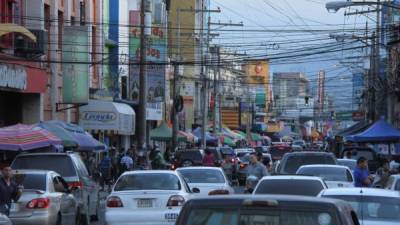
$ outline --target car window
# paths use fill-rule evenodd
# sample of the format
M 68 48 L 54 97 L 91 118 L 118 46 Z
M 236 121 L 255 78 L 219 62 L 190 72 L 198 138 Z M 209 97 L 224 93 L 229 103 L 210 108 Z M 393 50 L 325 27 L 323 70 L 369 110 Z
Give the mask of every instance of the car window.
M 177 158 L 181 159 L 185 159 L 200 160 L 201 162 L 202 158 L 202 153 L 201 155 L 200 151 L 188 151 L 186 152 L 181 152 L 179 153 L 179 157 Z
M 75 168 L 72 161 L 70 157 L 66 155 L 28 155 L 30 156 L 17 157 L 12 164 L 12 169 L 30 169 L 47 170 L 54 171 L 64 177 L 70 177 L 77 176 Z
M 231 148 L 220 148 L 221 153 L 225 155 L 234 155 L 235 154 L 233 149 Z
M 400 191 L 400 179 L 397 179 L 396 182 L 395 189 L 396 191 Z
M 118 180 L 113 191 L 143 190 L 181 190 L 181 184 L 179 179 L 176 175 L 172 174 L 158 173 L 145 173 L 141 174 L 129 174 L 121 176 Z
M 362 196 L 364 197 L 356 196 L 351 196 L 329 195 L 322 195 L 325 197 L 334 198 L 344 200 L 350 203 L 350 204 L 357 213 L 359 219 L 366 220 L 386 222 L 395 222 L 397 223 L 400 219 L 400 199 L 398 198 L 381 197 L 369 196 Z
M 390 176 L 386 184 L 385 188 L 391 189 L 395 180 L 393 176 Z
M 317 155 L 307 154 L 305 155 L 292 155 L 287 157 L 286 162 L 284 162 L 284 167 L 282 168 L 284 172 L 290 174 L 294 174 L 297 172 L 298 168 L 304 165 L 321 164 L 329 164 L 333 165 L 336 164 L 335 159 L 332 157 L 325 155 Z
M 260 182 L 255 191 L 255 194 L 273 194 L 294 195 L 317 196 L 324 188 L 323 184 L 318 180 L 305 180 L 283 179 L 277 179 L 275 180 L 264 180 Z
M 81 175 L 85 177 L 88 177 L 89 175 L 88 171 L 85 165 L 80 157 L 80 156 L 75 155 L 74 157 L 73 155 L 73 158 L 77 167 L 78 171 L 80 174 Z
M 312 176 L 320 177 L 324 180 L 327 181 L 337 181 L 348 182 L 352 182 L 352 178 L 351 176 L 346 169 L 340 168 L 319 167 L 301 167 L 297 172 L 297 174 Z
M 47 183 L 47 178 L 46 174 L 33 174 L 25 173 L 23 174 L 16 174 L 14 177 L 15 182 L 19 185 L 23 185 L 24 189 L 41 190 L 46 191 L 47 187 L 46 181 Z
M 64 185 L 63 183 L 58 176 L 57 176 L 53 178 L 53 184 L 55 192 L 60 192 L 64 193 L 68 191 L 68 190 Z
M 184 225 L 257 225 L 322 225 L 338 225 L 337 217 L 330 212 L 327 212 L 315 210 L 311 211 L 292 210 L 284 209 L 286 210 L 272 209 L 268 208 L 268 210 L 253 209 L 247 208 L 245 210 L 231 209 L 224 208 L 226 209 L 192 209 L 189 215 L 188 219 Z
M 225 183 L 225 179 L 224 176 L 221 171 L 216 170 L 204 169 L 185 169 L 179 171 L 188 183 Z

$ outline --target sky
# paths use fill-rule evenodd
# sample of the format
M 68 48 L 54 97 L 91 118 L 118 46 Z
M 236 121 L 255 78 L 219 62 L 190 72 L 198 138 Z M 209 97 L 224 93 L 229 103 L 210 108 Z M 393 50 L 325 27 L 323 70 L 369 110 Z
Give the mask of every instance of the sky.
M 342 52 L 339 48 L 348 48 L 357 44 L 352 45 L 348 43 L 342 45 L 328 36 L 332 33 L 347 32 L 357 27 L 365 27 L 366 18 L 362 16 L 344 16 L 344 8 L 336 13 L 329 13 L 325 7 L 326 0 L 211 0 L 211 9 L 220 8 L 222 13 L 212 13 L 212 22 L 230 22 L 234 23 L 243 22 L 244 27 L 224 27 L 212 26 L 213 32 L 222 33 L 212 41 L 213 43 L 228 47 L 233 51 L 244 52 L 250 55 L 271 57 L 294 54 L 300 50 L 300 55 L 304 53 L 304 48 L 311 48 L 317 51 L 328 49 L 333 46 L 334 52 L 302 59 L 297 57 L 295 62 L 287 58 L 271 60 L 270 73 L 277 72 L 302 72 L 306 74 L 312 84 L 315 85 L 317 81 L 316 77 L 319 70 L 325 70 L 327 74 L 326 86 L 328 94 L 335 98 L 335 106 L 349 109 L 351 101 L 352 86 L 351 81 L 351 69 L 338 62 L 348 60 L 344 58 L 361 54 L 358 50 Z M 301 29 L 305 32 L 300 33 Z

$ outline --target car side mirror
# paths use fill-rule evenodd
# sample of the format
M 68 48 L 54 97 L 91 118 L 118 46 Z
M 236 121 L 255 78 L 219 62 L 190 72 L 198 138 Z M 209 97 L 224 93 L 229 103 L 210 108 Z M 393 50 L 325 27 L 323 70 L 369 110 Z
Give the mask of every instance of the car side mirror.
M 193 189 L 192 187 L 192 192 L 195 193 L 200 193 L 200 189 L 196 187 L 194 187 Z

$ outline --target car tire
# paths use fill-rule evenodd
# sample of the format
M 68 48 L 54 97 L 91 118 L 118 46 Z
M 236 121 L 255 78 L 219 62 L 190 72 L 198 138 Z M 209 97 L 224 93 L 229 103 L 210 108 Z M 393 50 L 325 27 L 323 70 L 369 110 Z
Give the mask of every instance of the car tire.
M 57 215 L 56 225 L 62 225 L 62 218 L 60 214 Z
M 193 162 L 190 160 L 184 160 L 182 163 L 182 167 L 188 167 L 193 166 Z

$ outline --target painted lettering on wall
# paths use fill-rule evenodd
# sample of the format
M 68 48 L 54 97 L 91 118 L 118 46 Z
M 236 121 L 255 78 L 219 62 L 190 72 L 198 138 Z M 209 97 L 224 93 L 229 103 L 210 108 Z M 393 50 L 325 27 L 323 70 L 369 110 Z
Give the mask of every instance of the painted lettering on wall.
M 0 86 L 3 87 L 13 88 L 23 90 L 25 90 L 27 86 L 27 74 L 25 68 L 21 66 L 4 64 L 0 64 Z

